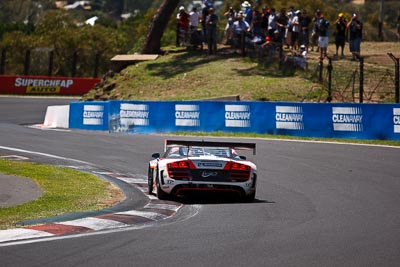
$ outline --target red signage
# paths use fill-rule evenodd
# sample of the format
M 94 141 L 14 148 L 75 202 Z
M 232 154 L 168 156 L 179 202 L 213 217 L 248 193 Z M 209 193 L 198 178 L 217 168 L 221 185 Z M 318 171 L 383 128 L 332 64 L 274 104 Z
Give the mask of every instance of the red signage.
M 6 75 L 0 75 L 0 94 L 13 94 L 46 95 L 83 95 L 92 89 L 101 80 L 98 78 L 83 78 L 61 77 L 34 76 Z

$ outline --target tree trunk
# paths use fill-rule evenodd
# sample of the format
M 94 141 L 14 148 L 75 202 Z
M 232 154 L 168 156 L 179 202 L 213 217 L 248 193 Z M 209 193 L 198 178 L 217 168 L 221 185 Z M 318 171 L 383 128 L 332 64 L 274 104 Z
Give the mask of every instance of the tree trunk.
M 165 29 L 171 16 L 174 12 L 179 4 L 180 0 L 164 0 L 161 6 L 158 10 L 149 26 L 149 30 L 142 50 L 142 54 L 162 54 L 161 47 L 161 40 Z

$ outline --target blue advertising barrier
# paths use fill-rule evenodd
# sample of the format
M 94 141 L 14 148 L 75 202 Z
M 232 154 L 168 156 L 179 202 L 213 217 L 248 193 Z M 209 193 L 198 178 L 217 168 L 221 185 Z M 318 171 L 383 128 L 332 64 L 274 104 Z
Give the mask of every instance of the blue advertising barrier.
M 150 133 L 190 132 L 213 132 L 217 131 L 268 134 L 307 137 L 370 139 L 391 140 L 400 140 L 400 104 L 360 104 L 338 103 L 305 103 L 283 102 L 247 102 L 213 101 L 109 101 L 107 102 L 75 102 L 70 104 L 70 128 L 93 130 L 107 130 L 111 132 Z

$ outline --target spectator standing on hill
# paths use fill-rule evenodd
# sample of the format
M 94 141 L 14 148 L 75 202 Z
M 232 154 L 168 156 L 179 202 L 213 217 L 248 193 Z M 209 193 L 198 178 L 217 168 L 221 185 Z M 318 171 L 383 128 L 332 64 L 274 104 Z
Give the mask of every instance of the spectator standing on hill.
M 264 37 L 268 35 L 268 20 L 270 11 L 271 10 L 264 6 L 262 9 L 261 16 L 261 30 Z
M 179 23 L 180 40 L 180 44 L 184 45 L 184 46 L 188 44 L 189 36 L 189 31 L 190 15 L 188 14 L 183 6 L 182 5 L 179 9 L 178 19 Z
M 277 30 L 276 17 L 276 12 L 275 8 L 271 8 L 270 13 L 268 19 L 268 35 L 272 38 L 274 35 L 275 30 Z
M 309 28 L 311 23 L 311 19 L 307 14 L 306 10 L 303 10 L 301 15 L 299 18 L 300 29 L 299 42 L 299 46 L 304 45 L 307 52 L 308 52 L 309 44 Z
M 217 30 L 218 16 L 214 13 L 214 9 L 212 7 L 210 8 L 209 9 L 209 14 L 206 19 L 207 30 L 208 40 L 208 54 L 215 54 L 217 50 Z
M 224 34 L 226 39 L 226 44 L 230 44 L 233 37 L 233 24 L 235 21 L 237 16 L 236 11 L 232 8 L 234 7 L 230 7 L 228 11 L 224 13 L 225 18 L 226 16 L 227 22 L 226 26 L 224 30 Z
M 191 31 L 197 30 L 199 23 L 199 15 L 200 17 L 198 10 L 197 12 L 197 7 L 193 7 L 191 12 L 189 13 L 190 17 L 190 27 Z
M 284 43 L 286 42 L 285 38 L 286 32 L 287 26 L 288 28 L 288 23 L 289 19 L 286 13 L 286 8 L 282 8 L 276 20 L 276 24 L 281 38 L 282 39 L 282 43 Z
M 358 61 L 360 57 L 360 51 L 362 36 L 362 29 L 363 25 L 361 21 L 358 18 L 356 13 L 353 13 L 353 15 L 350 21 L 347 25 L 347 27 L 349 30 L 349 43 L 350 51 L 352 54 L 352 60 L 354 61 Z
M 316 46 L 317 47 L 316 52 L 319 52 L 318 42 L 319 34 L 318 25 L 319 19 L 321 15 L 321 11 L 319 9 L 315 11 L 314 17 L 312 22 L 313 24 L 313 26 L 311 38 L 311 51 L 314 51 L 314 46 Z
M 299 49 L 299 43 L 298 43 L 300 31 L 300 27 L 299 16 L 301 16 L 301 12 L 302 11 L 298 10 L 294 12 L 295 14 L 292 21 L 293 28 L 292 30 L 291 45 L 292 49 L 296 51 Z
M 336 51 L 335 56 L 338 56 L 339 48 L 341 48 L 341 57 L 345 56 L 344 55 L 344 50 L 346 38 L 347 21 L 346 20 L 343 13 L 339 13 L 338 16 L 337 21 L 336 19 L 335 24 L 336 28 L 334 33 L 335 37 L 335 41 Z
M 244 8 L 244 19 L 250 26 L 252 22 L 252 10 L 251 5 L 248 1 L 244 1 L 241 6 L 243 7 L 241 8 Z
M 293 28 L 293 21 L 295 14 L 294 7 L 290 7 L 288 12 L 287 13 L 288 19 L 288 23 L 287 25 L 285 38 L 286 40 L 286 48 L 290 48 L 291 44 Z
M 251 29 L 254 36 L 261 36 L 262 31 L 261 30 L 261 14 L 255 6 L 252 11 L 252 14 Z
M 240 11 L 237 16 L 237 20 L 236 20 L 233 25 L 234 39 L 233 37 L 235 49 L 238 48 L 244 49 L 245 41 L 246 36 L 249 31 L 250 33 L 250 26 L 244 19 L 244 15 L 242 11 Z
M 204 3 L 204 7 L 202 9 L 201 15 L 200 19 L 202 27 L 204 39 L 207 37 L 207 30 L 206 19 L 209 13 L 209 9 L 211 5 L 206 1 Z
M 329 30 L 330 24 L 328 20 L 323 16 L 325 15 L 321 15 L 318 24 L 318 29 L 319 35 L 318 42 L 318 46 L 320 50 L 320 58 L 321 60 L 325 58 L 327 55 L 327 49 L 329 41 Z

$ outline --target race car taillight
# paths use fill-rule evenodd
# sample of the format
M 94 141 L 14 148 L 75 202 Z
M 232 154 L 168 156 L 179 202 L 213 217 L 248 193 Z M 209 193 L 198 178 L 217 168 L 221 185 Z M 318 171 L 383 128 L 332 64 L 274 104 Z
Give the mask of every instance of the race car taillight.
M 189 179 L 191 178 L 190 169 L 194 169 L 195 168 L 194 164 L 191 161 L 187 160 L 183 160 L 185 161 L 180 161 L 174 162 L 167 164 L 167 169 L 169 177 L 173 179 Z
M 244 181 L 249 180 L 250 176 L 250 166 L 244 164 L 232 162 L 228 162 L 225 167 L 224 169 L 229 171 L 228 179 L 234 181 Z

